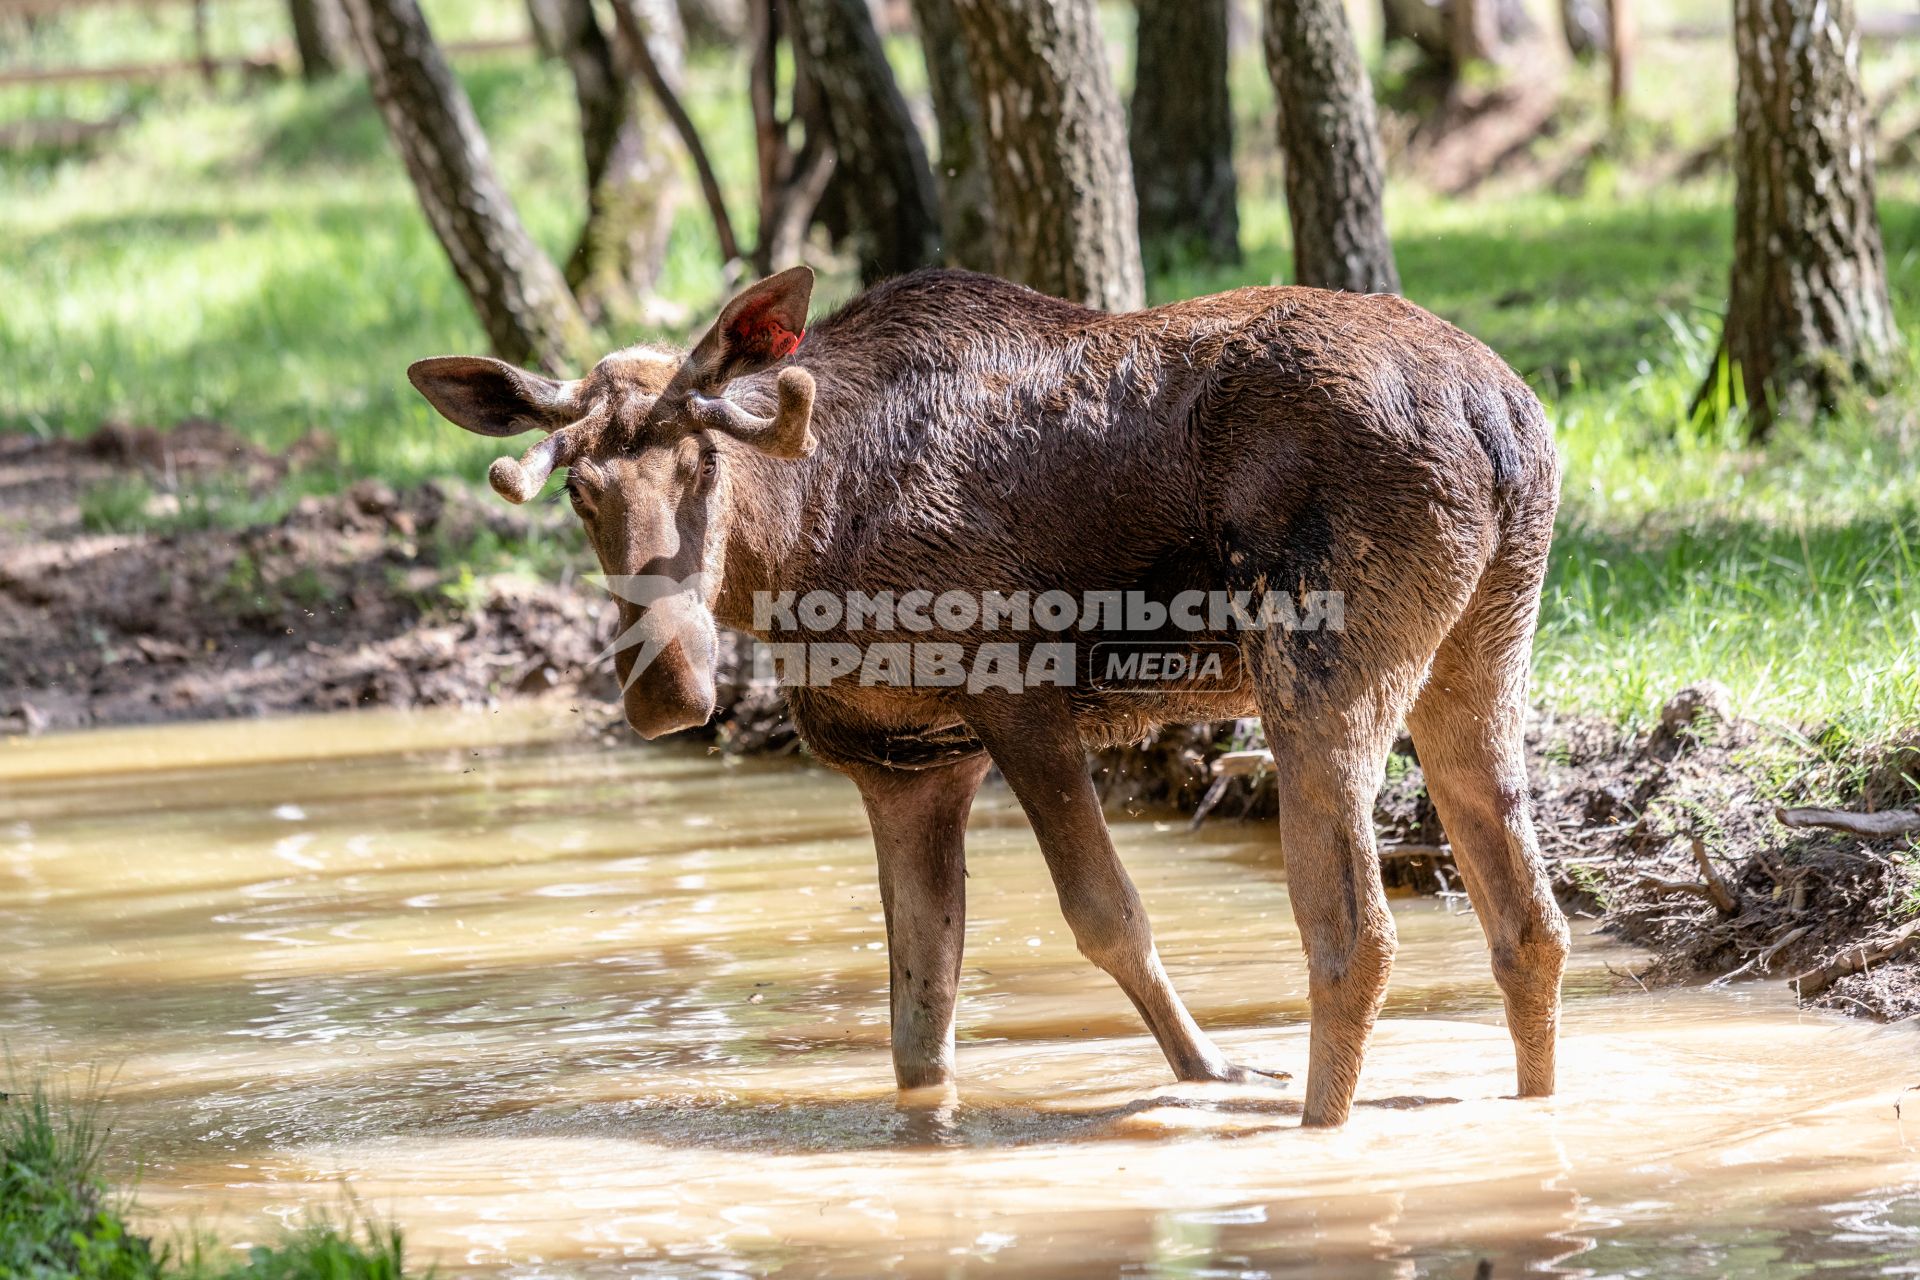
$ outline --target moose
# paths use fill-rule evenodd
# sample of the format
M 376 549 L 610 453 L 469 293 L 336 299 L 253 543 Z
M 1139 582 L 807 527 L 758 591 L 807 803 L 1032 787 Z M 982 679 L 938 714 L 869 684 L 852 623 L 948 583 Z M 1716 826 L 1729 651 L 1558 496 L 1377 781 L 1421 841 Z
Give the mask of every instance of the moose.
M 857 784 L 874 836 L 889 948 L 892 1058 L 902 1096 L 955 1083 L 954 1013 L 965 925 L 965 827 L 977 789 L 996 766 L 1029 818 L 1078 949 L 1124 989 L 1180 1080 L 1256 1083 L 1266 1074 L 1231 1063 L 1197 1026 L 1164 971 L 1142 902 L 1114 850 L 1087 762 L 1088 749 L 1138 739 L 1160 724 L 1259 715 L 1277 774 L 1282 852 L 1309 971 L 1310 1045 L 1301 1123 L 1333 1127 L 1347 1120 L 1396 947 L 1370 816 L 1392 744 L 1406 727 L 1485 934 L 1516 1054 L 1520 1096 L 1551 1094 L 1568 929 L 1548 885 L 1532 819 L 1522 740 L 1530 651 L 1559 492 L 1558 464 L 1544 410 L 1524 382 L 1485 345 L 1400 297 L 1258 286 L 1120 315 L 1089 309 L 981 274 L 927 269 L 877 285 L 808 327 L 813 273 L 797 266 L 744 289 L 688 353 L 643 344 L 610 354 L 581 379 L 561 382 L 488 357 L 440 356 L 412 364 L 410 381 L 447 420 L 484 436 L 546 433 L 524 456 L 494 461 L 489 481 L 510 502 L 529 501 L 557 469 L 604 572 L 691 584 L 649 603 L 620 600 L 627 643 L 614 657 L 628 723 L 647 739 L 707 722 L 715 710 L 718 625 L 779 642 L 795 599 L 957 590 L 1165 602 L 1184 592 L 1338 594 L 1340 626 L 1244 626 L 1210 614 L 1199 631 L 1157 631 L 1154 640 L 1226 654 L 1223 671 L 1153 687 L 1103 680 L 1087 661 L 1107 614 L 1014 634 L 1020 656 L 1067 645 L 1049 680 L 800 680 L 783 671 L 795 725 L 814 756 Z M 923 641 L 925 617 L 905 609 L 857 629 L 843 617 L 811 641 Z M 962 666 L 1014 629 L 985 616 L 951 618 Z

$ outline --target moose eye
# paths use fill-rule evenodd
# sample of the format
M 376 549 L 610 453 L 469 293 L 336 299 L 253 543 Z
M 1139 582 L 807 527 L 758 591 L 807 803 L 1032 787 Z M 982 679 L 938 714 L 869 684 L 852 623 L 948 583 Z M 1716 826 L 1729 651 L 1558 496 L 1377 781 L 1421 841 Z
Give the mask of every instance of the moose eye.
M 576 513 L 584 517 L 590 513 L 591 508 L 585 496 L 582 484 L 574 474 L 569 473 L 565 481 L 564 487 L 568 497 Z
M 718 452 L 710 448 L 702 452 L 699 465 L 699 488 L 703 491 L 710 487 L 717 476 L 718 468 Z

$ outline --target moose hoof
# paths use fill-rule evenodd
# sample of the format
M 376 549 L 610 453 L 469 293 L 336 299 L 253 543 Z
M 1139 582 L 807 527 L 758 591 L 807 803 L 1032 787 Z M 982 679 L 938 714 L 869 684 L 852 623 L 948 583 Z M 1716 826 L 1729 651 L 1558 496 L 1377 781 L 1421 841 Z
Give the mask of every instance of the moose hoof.
M 1193 1078 L 1197 1082 L 1207 1082 L 1268 1087 L 1284 1087 L 1292 1078 L 1290 1073 L 1283 1071 L 1270 1071 L 1223 1062 L 1218 1068 L 1208 1070 Z
M 1229 1066 L 1228 1082 L 1237 1084 L 1273 1087 L 1283 1087 L 1292 1080 L 1291 1073 L 1283 1071 L 1271 1071 L 1258 1068 L 1236 1065 Z

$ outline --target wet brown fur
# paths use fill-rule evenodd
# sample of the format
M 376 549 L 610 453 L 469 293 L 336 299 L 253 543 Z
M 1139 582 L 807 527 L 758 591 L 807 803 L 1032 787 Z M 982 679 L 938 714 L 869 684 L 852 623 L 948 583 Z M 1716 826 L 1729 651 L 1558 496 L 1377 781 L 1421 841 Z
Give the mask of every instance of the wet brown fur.
M 1399 297 L 1255 287 L 1118 316 L 1085 309 L 986 276 L 931 270 L 880 285 L 814 325 L 792 356 L 731 380 L 724 393 L 756 414 L 772 413 L 777 372 L 796 363 L 815 377 L 812 457 L 779 460 L 724 436 L 694 441 L 662 392 L 671 361 L 609 359 L 580 386 L 598 424 L 576 453 L 576 472 L 601 469 L 602 501 L 636 510 L 657 489 L 679 524 L 670 558 L 629 518 L 588 520 L 608 572 L 684 572 L 704 559 L 719 579 L 706 602 L 721 624 L 752 630 L 754 593 L 965 591 L 1139 592 L 1162 603 L 1187 590 L 1342 592 L 1345 629 L 1190 636 L 1235 642 L 1237 689 L 1158 693 L 1042 688 L 1021 692 L 846 687 L 790 690 L 797 724 L 816 755 L 858 782 L 875 830 L 892 957 L 895 1063 L 902 1087 L 952 1083 L 952 1017 L 964 916 L 964 822 L 989 755 L 1029 813 L 1079 947 L 1126 989 L 1182 1079 L 1248 1080 L 1195 1027 L 1162 970 L 1140 902 L 1113 851 L 1083 760 L 1087 747 L 1137 738 L 1162 722 L 1260 714 L 1281 776 L 1283 852 L 1308 958 L 1313 1017 L 1305 1122 L 1336 1125 L 1346 1117 L 1392 960 L 1393 936 L 1374 851 L 1370 808 L 1394 734 L 1408 724 L 1488 938 L 1516 1045 L 1522 1094 L 1550 1093 L 1566 927 L 1548 892 L 1529 811 L 1520 736 L 1529 651 L 1559 487 L 1549 427 L 1531 390 L 1485 346 Z M 903 630 L 760 637 L 814 641 L 1076 641 L 1084 657 L 1096 634 L 916 633 Z M 697 678 L 669 661 L 628 709 L 698 697 Z M 715 479 L 707 491 L 679 479 L 711 449 Z

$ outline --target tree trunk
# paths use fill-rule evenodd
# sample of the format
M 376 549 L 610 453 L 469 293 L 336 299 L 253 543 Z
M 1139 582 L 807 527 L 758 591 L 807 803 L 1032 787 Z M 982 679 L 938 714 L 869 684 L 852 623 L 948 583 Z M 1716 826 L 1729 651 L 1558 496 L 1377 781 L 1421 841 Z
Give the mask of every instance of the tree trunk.
M 953 0 L 985 124 L 995 217 L 996 271 L 1047 293 L 1113 311 L 1138 308 L 1144 299 L 1135 196 L 1122 112 L 1108 70 L 1094 0 Z
M 1522 0 L 1382 0 L 1383 38 L 1388 43 L 1401 39 L 1415 44 L 1430 65 L 1452 79 L 1467 62 L 1483 59 L 1501 60 L 1509 45 L 1532 34 L 1535 29 Z M 1562 0 L 1563 4 L 1596 6 L 1603 0 Z
M 658 119 L 643 120 L 632 76 L 597 18 L 591 0 L 529 0 L 529 7 L 567 65 L 575 86 L 583 149 L 587 215 L 566 268 L 566 278 L 587 314 L 597 319 L 612 311 L 629 313 L 654 282 L 664 256 L 672 212 L 674 171 L 653 140 L 662 132 Z M 633 6 L 657 61 L 677 78 L 682 53 L 677 11 L 665 0 L 612 0 Z
M 746 6 L 741 0 L 677 0 L 677 10 L 688 45 L 730 47 L 737 46 L 746 36 L 748 24 Z
M 1192 257 L 1218 264 L 1239 262 L 1237 192 L 1233 165 L 1232 112 L 1228 89 L 1228 0 L 1137 0 L 1138 24 L 1135 88 L 1130 113 L 1129 144 L 1139 206 L 1140 240 L 1149 259 L 1163 265 Z
M 1444 0 L 1382 0 L 1382 24 L 1383 42 L 1390 43 L 1399 40 L 1411 41 L 1432 63 L 1445 64 L 1451 59 L 1451 19 Z
M 1534 27 L 1522 0 L 1444 0 L 1448 15 L 1454 75 L 1472 61 L 1505 62 L 1510 46 L 1533 33 Z
M 938 128 L 939 158 L 935 170 L 940 197 L 944 260 L 951 265 L 988 272 L 993 266 L 993 219 L 991 189 L 985 153 L 985 130 L 952 0 L 913 0 L 913 9 L 927 68 L 930 91 Z
M 1610 115 L 1616 124 L 1620 121 L 1631 87 L 1636 35 L 1633 0 L 1606 0 L 1606 15 L 1608 22 L 1607 47 L 1609 70 L 1609 103 Z
M 1371 87 L 1353 41 L 1342 0 L 1268 0 L 1265 52 L 1278 103 L 1289 215 L 1293 236 L 1296 281 L 1303 284 L 1361 292 L 1398 292 L 1400 286 L 1382 214 L 1383 168 Z
M 923 144 L 896 83 L 865 0 L 792 0 L 793 37 L 816 90 L 838 160 L 837 178 L 856 197 L 847 206 L 863 280 L 870 282 L 936 262 L 939 256 L 940 228 L 938 203 Z
M 660 143 L 668 128 L 656 103 L 637 92 L 624 40 L 608 42 L 587 0 L 558 0 L 559 6 L 584 12 L 585 22 L 568 26 L 582 35 L 564 54 L 574 72 L 580 106 L 588 186 L 588 214 L 567 268 L 567 278 L 588 314 L 597 319 L 613 314 L 633 316 L 656 283 L 666 255 L 678 188 L 676 168 Z M 660 73 L 677 83 L 683 62 L 684 44 L 677 10 L 669 0 L 611 0 L 634 15 Z M 604 82 L 610 91 L 589 91 Z
M 598 21 L 591 0 L 528 0 L 529 13 L 535 16 L 535 26 L 545 32 L 555 55 L 566 63 L 576 91 L 587 188 L 591 192 L 599 186 L 617 138 L 630 113 L 631 97 L 626 83 L 616 67 L 612 47 Z
M 424 209 L 499 358 L 561 373 L 587 346 L 585 321 L 558 270 L 527 234 L 492 166 L 489 150 L 467 97 L 433 38 L 416 0 L 347 0 L 347 9 L 375 99 Z
M 1597 57 L 1608 49 L 1609 18 L 1606 11 L 1608 0 L 1561 0 L 1559 5 L 1563 35 L 1569 51 L 1576 59 L 1587 60 Z
M 1763 437 L 1778 414 L 1830 406 L 1837 392 L 1856 380 L 1870 383 L 1886 373 L 1897 344 L 1875 205 L 1871 131 L 1858 78 L 1858 37 L 1852 0 L 1735 0 L 1735 40 L 1738 69 L 1735 135 L 1736 180 L 1734 262 L 1722 353 L 1744 388 L 1753 434 Z M 1720 376 L 1710 369 L 1701 398 L 1712 398 Z
M 289 0 L 289 10 L 302 76 L 309 83 L 321 81 L 337 73 L 342 66 L 341 19 L 333 0 Z

